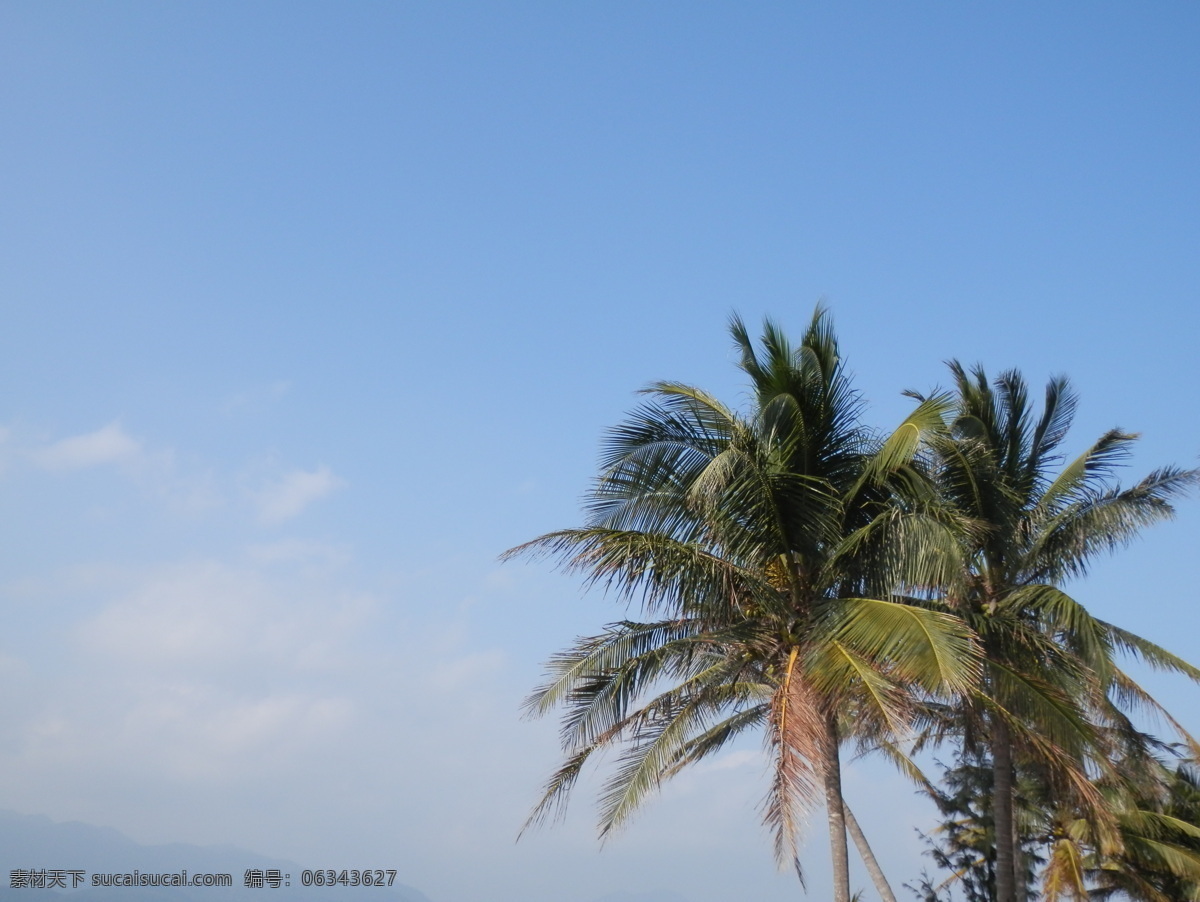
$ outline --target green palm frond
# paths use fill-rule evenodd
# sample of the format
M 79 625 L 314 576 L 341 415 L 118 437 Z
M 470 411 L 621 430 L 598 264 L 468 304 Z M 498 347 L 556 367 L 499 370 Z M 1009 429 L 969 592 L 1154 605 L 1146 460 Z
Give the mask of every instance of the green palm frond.
M 696 542 L 685 542 L 661 533 L 596 527 L 555 531 L 506 552 L 505 559 L 519 555 L 559 557 L 564 571 L 584 573 L 587 583 L 615 592 L 622 601 L 640 603 L 650 612 L 662 611 L 676 616 L 711 615 L 717 619 L 747 608 L 771 608 L 778 604 L 778 594 L 754 571 Z
M 933 789 L 933 784 L 911 754 L 909 754 L 901 744 L 885 739 L 880 738 L 869 741 L 869 751 L 880 753 L 903 775 L 918 787 L 929 793 Z
M 1057 586 L 1042 584 L 1020 586 L 1005 597 L 999 606 L 1002 613 L 1014 616 L 1029 613 L 1075 657 L 1094 673 L 1101 682 L 1106 682 L 1112 666 L 1113 642 L 1106 625 L 1094 618 L 1083 606 Z
M 1174 877 L 1193 883 L 1200 883 L 1200 852 L 1180 846 L 1174 843 L 1144 836 L 1139 836 L 1130 843 L 1134 855 L 1143 860 L 1144 864 L 1167 872 Z
M 877 483 L 898 470 L 911 464 L 920 451 L 930 443 L 933 438 L 942 434 L 947 428 L 946 420 L 952 409 L 953 399 L 949 393 L 938 393 L 926 398 L 921 398 L 920 402 L 891 435 L 886 438 L 867 463 L 857 489 L 869 481 Z
M 1107 432 L 1093 445 L 1059 472 L 1058 476 L 1044 489 L 1037 504 L 1042 513 L 1049 514 L 1073 500 L 1086 500 L 1095 494 L 1096 486 L 1105 483 L 1114 476 L 1117 468 L 1129 460 L 1132 454 L 1132 445 L 1138 439 L 1136 435 L 1114 429 Z
M 552 656 L 547 666 L 549 681 L 538 688 L 525 700 L 524 707 L 529 716 L 540 717 L 567 700 L 567 696 L 577 692 L 580 685 L 594 683 L 598 678 L 616 674 L 630 663 L 641 660 L 646 656 L 667 654 L 675 643 L 694 638 L 699 631 L 698 623 L 688 620 L 671 620 L 648 623 L 637 623 L 626 621 L 610 625 L 603 635 L 581 638 L 569 649 Z
M 1192 839 L 1200 840 L 1200 825 L 1192 822 L 1157 811 L 1138 811 L 1136 824 L 1139 829 L 1147 835 L 1160 838 L 1173 835 Z M 1195 872 L 1195 878 L 1200 879 L 1200 869 Z M 1197 855 L 1197 862 L 1200 862 L 1200 855 Z
M 836 640 L 830 640 L 822 643 L 807 656 L 805 670 L 811 684 L 821 693 L 842 707 L 849 706 L 853 712 L 854 727 L 860 731 L 869 731 L 872 736 L 907 738 L 912 720 L 911 713 L 912 700 L 909 687 L 880 669 L 868 658 Z
M 602 837 L 620 827 L 648 796 L 657 790 L 666 776 L 676 771 L 681 759 L 697 760 L 695 742 L 698 737 L 710 734 L 714 728 L 730 727 L 722 713 L 761 694 L 761 686 L 754 684 L 726 684 L 712 680 L 712 675 L 700 675 L 691 686 L 665 693 L 639 714 L 633 735 L 614 772 L 603 788 L 600 799 L 600 833 Z
M 1074 417 L 1078 402 L 1078 396 L 1065 376 L 1053 376 L 1047 383 L 1042 416 L 1033 433 L 1029 466 L 1035 476 L 1040 477 L 1040 470 L 1049 460 L 1049 456 L 1063 441 Z
M 1113 668 L 1110 694 L 1116 696 L 1115 701 L 1127 709 L 1144 709 L 1166 721 L 1190 751 L 1192 756 L 1200 758 L 1200 742 L 1165 708 L 1128 675 L 1118 668 Z
M 1185 763 L 1172 771 L 1160 763 L 1157 777 L 1127 782 L 1113 799 L 1123 839 L 1123 848 L 1116 854 L 1096 857 L 1090 874 L 1103 899 L 1121 891 L 1132 900 L 1166 900 L 1173 901 L 1200 898 L 1200 795 L 1196 791 L 1195 773 Z
M 1115 646 L 1134 657 L 1143 661 L 1155 670 L 1178 673 L 1200 683 L 1200 669 L 1152 642 L 1109 623 L 1098 621 L 1107 631 Z
M 1078 902 L 1086 902 L 1089 897 L 1085 880 L 1084 855 L 1078 843 L 1069 837 L 1063 837 L 1054 842 L 1048 863 L 1043 874 L 1043 899 L 1047 902 L 1055 902 L 1064 896 Z
M 559 820 L 565 815 L 570 793 L 582 772 L 588 760 L 601 746 L 596 744 L 586 747 L 568 757 L 564 762 L 551 776 L 544 786 L 542 795 L 522 826 L 518 834 L 518 838 L 531 828 L 539 825 L 548 820 Z
M 963 576 L 966 565 L 963 536 L 970 533 L 973 525 L 940 508 L 910 512 L 888 506 L 880 509 L 870 520 L 847 534 L 830 552 L 820 582 L 827 585 L 848 569 L 856 569 L 872 579 L 874 594 L 924 593 L 960 596 L 968 590 Z
M 745 732 L 752 729 L 761 729 L 769 715 L 772 692 L 762 683 L 751 689 L 747 689 L 747 697 L 764 695 L 760 703 L 740 710 L 681 744 L 672 762 L 662 773 L 662 780 L 669 779 L 683 769 L 717 753 Z
M 981 674 L 981 650 L 972 631 L 960 619 L 949 614 L 887 600 L 866 598 L 845 598 L 824 606 L 821 621 L 831 640 L 841 643 L 909 685 L 919 686 L 924 693 L 948 696 L 973 692 Z
M 1156 751 L 1156 739 L 1138 731 L 1126 712 L 1142 708 L 1172 718 L 1116 666 L 1115 655 L 1123 652 L 1195 678 L 1198 671 L 1176 657 L 1091 616 L 1086 608 L 1060 588 L 1063 580 L 1084 575 L 1095 557 L 1124 547 L 1146 527 L 1173 516 L 1173 501 L 1200 483 L 1200 471 L 1169 467 L 1157 470 L 1129 489 L 1115 481 L 1137 437 L 1120 429 L 1109 430 L 1081 455 L 1064 464 L 1059 456 L 1079 398 L 1063 376 L 1050 379 L 1040 412 L 1036 411 L 1024 378 L 1012 369 L 989 381 L 982 367 L 950 362 L 956 403 L 946 431 L 930 435 L 928 469 L 940 500 L 957 515 L 960 565 L 960 578 L 934 582 L 936 592 L 910 591 L 919 606 L 923 597 L 960 615 L 979 634 L 987 665 L 980 691 L 956 708 L 956 724 L 929 715 L 919 744 L 957 732 L 965 749 L 1010 744 L 1003 759 L 1056 795 L 1055 809 L 1081 811 L 1092 829 L 1084 846 L 1057 846 L 1045 876 L 1048 897 L 1085 893 L 1079 862 L 1086 846 L 1110 855 L 1121 846 L 1115 818 L 1093 780 L 1115 778 L 1115 758 L 1124 754 L 1128 772 Z M 994 801 L 1011 813 L 1016 800 L 1009 795 Z M 997 841 L 1012 859 L 1012 837 L 1000 836 Z M 943 516 L 934 522 L 953 524 L 955 519 Z
M 1133 487 L 1124 490 L 1114 487 L 1081 496 L 1060 510 L 1041 527 L 1039 536 L 1026 552 L 1029 571 L 1039 578 L 1055 580 L 1083 574 L 1090 559 L 1101 553 L 1110 553 L 1127 545 L 1146 527 L 1173 517 L 1174 509 L 1171 500 L 1187 492 L 1200 483 L 1200 471 L 1170 467 L 1157 470 Z

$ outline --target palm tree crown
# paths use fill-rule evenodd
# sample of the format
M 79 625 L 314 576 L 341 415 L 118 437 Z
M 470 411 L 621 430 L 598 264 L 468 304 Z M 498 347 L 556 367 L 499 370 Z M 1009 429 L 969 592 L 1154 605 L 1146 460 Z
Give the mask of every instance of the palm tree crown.
M 833 848 L 836 899 L 850 898 L 838 747 L 844 737 L 884 742 L 908 729 L 918 700 L 968 691 L 978 674 L 976 644 L 961 620 L 950 614 L 904 603 L 890 594 L 900 585 L 927 585 L 945 577 L 936 565 L 948 558 L 922 549 L 953 542 L 953 533 L 932 512 L 929 485 L 914 462 L 924 436 L 944 422 L 946 398 L 925 398 L 895 433 L 881 440 L 862 427 L 860 398 L 851 388 L 827 314 L 819 308 L 799 345 L 795 346 L 768 320 L 758 350 L 737 317 L 730 328 L 754 393 L 750 412 L 739 414 L 699 388 L 660 382 L 646 390 L 649 399 L 609 435 L 584 527 L 547 534 L 509 553 L 550 553 L 589 579 L 639 603 L 647 620 L 621 620 L 552 659 L 549 680 L 529 699 L 529 709 L 540 714 L 562 704 L 565 763 L 553 776 L 531 821 L 557 808 L 595 750 L 615 745 L 625 748 L 601 798 L 601 834 L 617 826 L 665 779 L 751 729 L 763 729 L 773 763 L 773 780 L 763 809 L 782 861 L 794 857 L 799 816 L 824 796 Z
M 1173 516 L 1172 499 L 1196 484 L 1200 471 L 1163 467 L 1128 489 L 1115 483 L 1115 469 L 1127 459 L 1136 436 L 1114 428 L 1062 468 L 1058 451 L 1073 418 L 1077 399 L 1065 377 L 1049 381 L 1041 414 L 1035 415 L 1024 379 L 1012 370 L 990 383 L 980 367 L 970 371 L 952 361 L 957 400 L 951 429 L 933 438 L 939 495 L 972 529 L 962 531 L 961 574 L 946 585 L 946 601 L 978 634 L 986 660 L 980 692 L 960 709 L 955 728 L 970 747 L 987 746 L 993 760 L 997 900 L 1011 902 L 1024 896 L 1016 875 L 1025 872 L 1016 859 L 1013 788 L 1014 768 L 1018 761 L 1034 762 L 1060 797 L 1069 796 L 1089 814 L 1100 846 L 1110 850 L 1120 846 L 1114 818 L 1088 775 L 1107 768 L 1119 745 L 1141 741 L 1126 713 L 1130 705 L 1158 706 L 1116 663 L 1118 650 L 1141 657 L 1152 665 L 1200 679 L 1200 671 L 1156 645 L 1094 617 L 1060 587 L 1065 580 L 1082 575 L 1095 556 L 1124 547 L 1143 527 Z

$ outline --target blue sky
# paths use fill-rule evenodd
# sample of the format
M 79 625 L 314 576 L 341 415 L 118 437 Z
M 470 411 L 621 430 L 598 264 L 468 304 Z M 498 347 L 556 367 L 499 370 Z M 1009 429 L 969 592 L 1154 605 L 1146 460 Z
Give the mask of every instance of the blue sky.
M 828 303 L 873 423 L 886 427 L 908 409 L 899 391 L 945 383 L 945 358 L 1022 369 L 1034 384 L 1065 371 L 1083 394 L 1072 449 L 1116 424 L 1145 435 L 1129 475 L 1200 456 L 1200 175 L 1200 9 L 1193 4 L 423 3 L 4 3 L 0 7 L 0 505 L 0 613 L 0 807 L 112 825 L 141 841 L 232 842 L 305 861 L 392 867 L 438 902 L 586 902 L 607 892 L 675 886 L 692 901 L 796 898 L 794 877 L 776 873 L 755 809 L 765 783 L 753 744 L 671 786 L 627 831 L 600 850 L 582 796 L 564 826 L 512 841 L 556 753 L 553 725 L 519 722 L 518 705 L 550 653 L 618 612 L 543 565 L 497 565 L 503 549 L 577 520 L 600 440 L 651 379 L 689 380 L 734 401 L 743 397 L 724 325 L 732 311 L 802 329 L 818 299 Z M 1190 571 L 1200 520 L 1196 502 L 1074 589 L 1096 611 L 1200 661 L 1200 623 Z M 897 777 L 856 763 L 847 780 L 883 841 L 897 884 L 921 869 L 908 825 L 932 817 Z M 1197 728 L 1195 690 L 1156 680 L 1170 704 Z M 819 818 L 806 856 L 813 898 L 824 897 Z

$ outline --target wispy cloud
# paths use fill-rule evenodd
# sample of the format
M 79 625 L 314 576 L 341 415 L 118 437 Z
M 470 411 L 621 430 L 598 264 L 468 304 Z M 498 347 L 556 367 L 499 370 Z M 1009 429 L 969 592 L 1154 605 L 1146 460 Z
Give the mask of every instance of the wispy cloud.
M 24 435 L 0 426 L 0 476 L 11 465 L 29 466 L 58 476 L 87 470 L 114 475 L 137 486 L 145 495 L 163 503 L 176 512 L 192 516 L 223 507 L 234 477 L 241 485 L 241 496 L 250 502 L 249 512 L 261 525 L 276 525 L 299 516 L 312 504 L 347 484 L 325 463 L 311 468 L 288 466 L 269 457 L 254 464 L 237 477 L 224 473 L 193 454 L 179 454 L 172 447 L 150 443 L 130 434 L 118 419 L 92 431 L 53 440 L 26 429 Z M 278 383 L 272 389 L 279 394 L 286 390 L 286 383 Z
M 266 486 L 255 494 L 260 522 L 270 525 L 277 524 L 299 515 L 309 504 L 330 494 L 345 484 L 344 480 L 334 474 L 328 466 L 323 465 L 313 470 L 293 469 Z
M 290 538 L 263 544 L 253 544 L 246 547 L 245 554 L 248 560 L 256 565 L 277 566 L 292 566 L 300 568 L 303 573 L 327 573 L 347 563 L 352 557 L 350 550 L 347 546 Z
M 129 434 L 119 421 L 115 420 L 96 430 L 48 442 L 43 436 L 14 433 L 7 429 L 0 429 L 0 473 L 4 472 L 5 464 L 20 462 L 54 474 L 63 474 L 86 470 L 117 469 L 121 478 L 131 481 L 147 496 L 159 500 L 175 511 L 191 515 L 202 513 L 222 505 L 223 499 L 216 475 L 200 461 L 190 457 L 181 462 L 173 448 L 152 445 Z
M 39 769 L 44 761 L 66 771 L 89 759 L 115 777 L 133 760 L 146 780 L 222 781 L 261 777 L 291 759 L 325 755 L 344 732 L 357 707 L 349 690 L 362 655 L 351 652 L 378 606 L 371 596 L 297 573 L 267 573 L 214 560 L 195 560 L 84 580 L 80 584 L 105 599 L 102 608 L 77 620 L 56 637 L 70 651 L 70 659 L 53 678 L 38 670 L 37 702 L 14 715 L 23 725 L 0 729 L 0 742 Z M 7 661 L 0 656 L 0 670 L 11 683 L 20 682 L 21 668 L 41 668 L 41 659 Z M 11 686 L 0 689 L 0 701 L 11 691 Z
M 63 439 L 35 452 L 34 459 L 43 468 L 54 470 L 70 470 L 131 461 L 137 459 L 143 452 L 142 444 L 125 432 L 119 422 L 115 421 L 95 431 Z
M 258 385 L 230 396 L 220 406 L 221 412 L 227 415 L 250 412 L 260 410 L 284 397 L 290 389 L 290 382 L 283 380 L 276 380 L 269 383 Z

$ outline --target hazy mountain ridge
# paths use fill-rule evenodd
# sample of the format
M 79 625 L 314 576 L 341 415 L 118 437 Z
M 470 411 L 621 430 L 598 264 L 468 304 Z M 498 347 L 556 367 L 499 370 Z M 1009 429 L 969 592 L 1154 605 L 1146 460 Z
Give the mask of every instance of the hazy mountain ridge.
M 687 898 L 673 891 L 662 891 L 640 892 L 635 893 L 623 891 L 618 891 L 590 901 L 593 902 L 691 902 Z
M 42 815 L 27 815 L 0 809 L 0 875 L 5 899 L 68 897 L 73 902 L 244 902 L 252 898 L 261 902 L 320 902 L 346 898 L 348 887 L 303 887 L 300 883 L 301 866 L 291 861 L 270 858 L 232 845 L 200 846 L 187 844 L 141 845 L 110 827 L 100 827 L 80 822 L 55 822 Z M 232 875 L 234 887 L 92 887 L 91 876 L 96 873 L 175 873 L 186 869 L 190 874 L 225 873 Z M 77 889 L 10 889 L 10 872 L 19 870 L 84 870 L 86 882 Z M 427 896 L 413 887 L 398 883 L 390 887 L 353 887 L 355 902 L 431 902 Z M 247 869 L 276 869 L 291 876 L 290 887 L 247 888 L 242 882 Z

